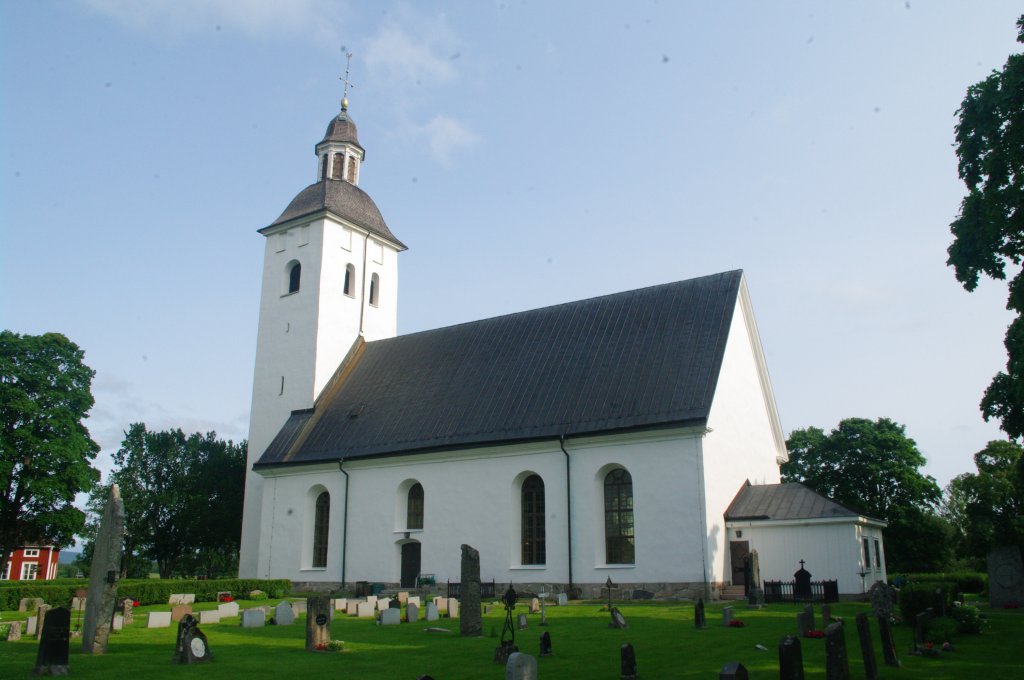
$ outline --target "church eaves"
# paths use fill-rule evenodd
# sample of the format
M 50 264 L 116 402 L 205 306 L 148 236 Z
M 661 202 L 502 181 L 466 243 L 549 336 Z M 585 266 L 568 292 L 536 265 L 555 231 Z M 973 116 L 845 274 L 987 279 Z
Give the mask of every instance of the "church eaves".
M 254 467 L 263 468 L 498 444 L 676 426 L 701 426 L 707 423 L 743 273 L 733 271 L 371 342 L 346 366 L 346 377 L 310 410 L 294 413 Z

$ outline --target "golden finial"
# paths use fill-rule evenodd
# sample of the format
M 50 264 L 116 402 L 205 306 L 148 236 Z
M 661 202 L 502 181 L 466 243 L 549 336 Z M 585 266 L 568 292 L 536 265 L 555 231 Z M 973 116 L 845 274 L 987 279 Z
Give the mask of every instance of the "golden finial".
M 354 84 L 351 83 L 349 79 L 350 64 L 353 54 L 345 52 L 345 48 L 343 46 L 342 50 L 346 57 L 346 68 L 345 75 L 338 79 L 343 81 L 344 85 L 343 97 L 341 101 L 341 111 L 346 112 L 348 107 L 347 92 L 350 87 L 354 88 Z

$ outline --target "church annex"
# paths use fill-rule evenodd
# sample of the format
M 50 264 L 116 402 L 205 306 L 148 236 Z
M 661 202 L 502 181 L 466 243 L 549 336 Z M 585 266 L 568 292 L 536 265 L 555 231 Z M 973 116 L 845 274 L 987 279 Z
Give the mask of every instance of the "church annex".
M 607 579 L 667 595 L 698 596 L 733 580 L 726 512 L 746 484 L 775 485 L 787 453 L 744 275 L 733 271 L 397 337 L 398 256 L 405 248 L 359 183 L 365 153 L 344 100 L 316 150 L 316 182 L 301 191 L 276 220 L 259 231 L 266 239 L 246 481 L 240 576 L 287 578 L 314 588 L 352 587 L 360 580 L 412 587 L 421 576 L 458 581 L 461 543 L 480 550 L 481 578 L 557 592 L 575 586 L 584 596 L 595 594 Z M 800 555 L 777 558 L 794 564 Z

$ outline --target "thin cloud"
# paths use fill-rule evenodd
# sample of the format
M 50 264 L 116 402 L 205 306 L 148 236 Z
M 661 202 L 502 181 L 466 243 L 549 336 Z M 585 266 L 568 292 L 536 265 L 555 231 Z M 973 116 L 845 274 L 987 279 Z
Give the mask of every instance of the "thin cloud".
M 411 16 L 407 9 L 398 16 L 384 25 L 367 42 L 365 49 L 365 61 L 377 80 L 384 80 L 401 87 L 413 87 L 443 84 L 455 79 L 457 72 L 451 55 L 457 53 L 454 35 L 443 17 L 431 20 Z
M 427 123 L 415 129 L 414 133 L 425 140 L 432 155 L 440 164 L 448 165 L 454 152 L 473 146 L 479 141 L 479 137 L 457 120 L 448 116 L 438 115 Z

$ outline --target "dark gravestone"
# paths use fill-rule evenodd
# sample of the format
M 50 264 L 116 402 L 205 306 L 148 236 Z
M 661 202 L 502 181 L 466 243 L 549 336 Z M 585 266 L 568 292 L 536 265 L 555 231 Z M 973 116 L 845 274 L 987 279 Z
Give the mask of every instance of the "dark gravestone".
M 316 596 L 307 598 L 306 627 L 306 651 L 322 651 L 331 641 L 331 624 L 333 609 L 329 596 Z
M 705 606 L 702 598 L 699 598 L 695 607 L 694 624 L 696 629 L 702 629 L 706 627 L 706 619 Z
M 850 680 L 849 666 L 845 643 L 843 624 L 836 621 L 825 628 L 826 665 L 826 680 Z
M 740 662 L 728 662 L 723 667 L 719 674 L 719 680 L 748 680 L 748 671 Z
M 550 632 L 544 632 L 540 638 L 540 657 L 548 657 L 552 655 Z
M 621 680 L 631 680 L 637 678 L 637 666 L 634 647 L 631 644 L 627 643 L 620 647 L 620 676 Z
M 212 660 L 206 636 L 199 630 L 197 620 L 190 614 L 183 617 L 179 623 L 175 651 L 171 662 L 182 664 L 204 663 Z
M 794 599 L 799 600 L 808 600 L 812 598 L 811 581 L 812 574 L 804 568 L 805 560 L 800 560 L 801 569 L 794 573 Z
M 897 654 L 895 642 L 893 638 L 890 621 L 888 617 L 879 616 L 875 619 L 878 623 L 883 653 L 883 658 L 886 665 L 892 667 L 900 667 L 900 662 Z
M 939 616 L 946 616 L 946 596 L 945 592 L 941 587 L 937 587 L 933 594 L 933 609 L 937 612 Z
M 831 610 L 831 606 L 828 604 L 823 604 L 821 608 L 822 614 L 822 625 L 825 626 L 832 622 Z
M 64 607 L 60 607 L 49 611 L 43 623 L 42 634 L 37 653 L 36 665 L 33 671 L 33 675 L 68 675 L 69 642 L 70 638 L 70 610 Z
M 990 606 L 994 608 L 1000 608 L 1006 605 L 1024 605 L 1024 563 L 1022 559 L 1020 547 L 1014 546 L 1001 546 L 990 551 L 987 557 L 987 562 L 989 597 Z
M 873 645 L 871 640 L 868 616 L 865 612 L 861 612 L 856 615 L 856 623 L 861 652 L 865 670 L 865 676 L 867 680 L 877 680 L 878 676 L 878 671 L 873 649 Z
M 402 603 L 397 599 L 393 599 L 388 602 L 388 609 L 401 609 Z
M 622 629 L 629 628 L 626 620 L 617 607 L 611 607 L 611 621 L 609 624 L 609 628 L 615 628 Z
M 88 654 L 101 654 L 106 652 L 117 598 L 117 582 L 122 559 L 124 536 L 124 508 L 118 485 L 112 484 L 100 524 L 99 531 L 93 544 L 94 550 L 91 567 L 82 638 L 82 650 Z
M 913 653 L 920 653 L 927 641 L 928 626 L 931 616 L 927 610 L 916 614 L 914 625 L 913 646 Z
M 808 624 L 811 629 L 816 629 L 815 617 L 813 605 L 807 604 L 804 608 L 804 612 L 807 617 Z M 823 627 L 828 623 L 829 622 L 824 622 Z
M 806 637 L 808 631 L 813 630 L 813 625 L 806 612 L 801 612 L 796 615 L 797 629 L 797 633 L 799 637 Z
M 801 644 L 799 638 L 791 635 L 787 635 L 779 642 L 779 656 L 780 680 L 804 680 L 804 674 Z
M 481 606 L 480 560 L 478 551 L 464 543 L 461 547 L 461 599 L 460 622 L 460 634 L 465 637 L 481 637 L 483 633 Z

